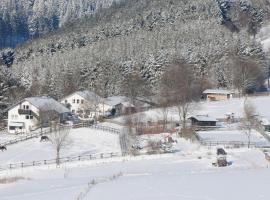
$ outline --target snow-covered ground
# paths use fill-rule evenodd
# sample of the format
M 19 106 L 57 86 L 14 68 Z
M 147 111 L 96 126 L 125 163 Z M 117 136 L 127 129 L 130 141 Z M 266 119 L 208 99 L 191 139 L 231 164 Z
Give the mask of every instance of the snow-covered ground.
M 248 135 L 244 132 L 240 130 L 224 131 L 216 130 L 218 131 L 201 131 L 197 132 L 198 136 L 203 140 L 201 141 L 210 142 L 233 142 L 248 143 Z M 253 130 L 251 133 L 250 138 L 250 142 L 257 145 L 265 146 L 269 146 L 270 144 L 259 132 Z
M 65 163 L 58 168 L 53 165 L 40 166 L 4 171 L 0 171 L 0 200 L 102 200 L 114 199 L 121 200 L 131 200 L 135 199 L 150 200 L 228 200 L 269 200 L 270 170 L 270 164 L 260 150 L 243 148 L 239 149 L 225 149 L 228 154 L 227 158 L 231 165 L 224 168 L 213 167 L 212 163 L 216 160 L 216 147 L 208 148 L 184 139 L 177 138 L 178 142 L 174 145 L 177 150 L 174 154 L 154 155 L 146 155 L 135 157 L 118 157 L 107 159 Z M 111 152 L 120 152 L 120 148 L 118 135 L 88 128 L 73 129 L 70 135 L 72 143 L 68 148 L 63 151 L 62 156 L 74 156 L 88 154 Z M 36 160 L 52 159 L 56 156 L 49 142 L 40 143 L 40 138 L 35 138 L 30 140 L 9 146 L 7 152 L 0 152 L 0 165 L 17 162 L 24 162 Z M 191 114 L 206 114 L 218 118 L 224 118 L 227 113 L 235 113 L 236 118 L 242 116 L 244 99 L 235 99 L 229 101 L 213 102 L 199 102 Z M 243 132 L 233 130 L 238 128 L 233 124 L 219 129 L 220 131 L 200 132 L 200 136 L 207 140 L 246 141 L 247 137 Z M 256 97 L 248 99 L 256 106 L 259 115 L 270 116 L 269 97 Z M 162 119 L 162 110 L 154 109 L 136 115 L 142 120 L 157 120 Z M 166 137 L 166 133 L 157 135 L 145 135 L 138 138 L 142 143 L 152 140 L 159 140 Z M 252 142 L 262 143 L 267 141 L 258 133 L 253 132 L 251 138 Z M 169 120 L 178 120 L 177 110 L 170 108 Z M 121 123 L 117 124 L 106 122 L 99 125 L 122 129 Z M 6 184 L 1 183 L 4 178 L 8 179 L 16 177 L 21 180 Z M 122 122 L 124 118 L 113 119 L 117 122 Z
M 223 168 L 215 168 L 211 164 L 214 157 L 214 152 L 197 150 L 197 152 L 171 155 L 158 158 L 160 156 L 149 156 L 139 157 L 128 161 L 114 160 L 115 162 L 94 164 L 88 161 L 69 165 L 64 165 L 60 168 L 49 167 L 51 168 L 40 167 L 35 169 L 31 168 L 6 172 L 0 176 L 1 177 L 23 177 L 26 179 L 13 183 L 0 185 L 0 190 L 1 200 L 74 200 L 78 199 L 93 200 L 104 200 L 113 199 L 124 200 L 128 199 L 157 200 L 212 200 L 238 200 L 242 199 L 247 200 L 269 200 L 270 171 L 268 167 L 269 165 L 260 151 L 254 150 L 241 149 L 239 150 L 228 151 L 228 159 L 233 165 Z M 201 155 L 201 159 L 197 159 L 197 155 Z
M 8 141 L 17 139 L 24 138 L 27 136 L 28 136 L 30 135 L 26 133 L 18 134 L 11 134 L 6 131 L 8 130 L 3 130 L 5 131 L 0 131 L 0 143 L 3 143 Z M 31 132 L 31 134 L 37 134 L 41 132 L 40 129 L 38 129 L 36 130 Z M 47 131 L 50 129 L 46 128 L 42 128 L 44 129 L 41 131 L 45 132 L 43 131 Z
M 193 108 L 189 114 L 189 116 L 194 115 L 208 115 L 214 117 L 218 119 L 222 119 L 226 118 L 226 115 L 233 113 L 236 118 L 243 117 L 243 110 L 245 98 L 235 98 L 231 100 L 219 101 L 202 101 L 191 106 Z M 269 104 L 270 100 L 270 96 L 265 96 L 263 97 L 248 97 L 248 101 L 254 105 L 258 115 L 266 117 L 270 117 L 270 109 Z M 155 121 L 162 120 L 162 109 L 153 109 L 140 113 L 134 115 L 143 121 Z M 168 120 L 179 121 L 178 112 L 176 108 L 169 108 L 168 116 Z M 125 118 L 121 117 L 114 119 L 114 121 L 123 122 Z
M 121 152 L 118 135 L 113 134 L 106 132 L 101 131 L 88 128 L 81 128 L 77 129 L 72 129 L 69 136 L 70 143 L 68 147 L 62 151 L 61 157 L 72 156 L 76 156 L 89 154 L 104 153 L 116 153 Z M 55 151 L 49 142 L 40 142 L 40 138 L 35 138 L 9 146 L 7 146 L 7 151 L 0 152 L 0 165 L 12 163 L 23 162 L 30 162 L 34 161 L 54 159 L 55 157 Z

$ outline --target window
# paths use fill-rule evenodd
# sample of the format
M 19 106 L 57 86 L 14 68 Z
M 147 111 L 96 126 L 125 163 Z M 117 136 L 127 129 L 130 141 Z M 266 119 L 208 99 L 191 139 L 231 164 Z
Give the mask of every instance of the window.
M 25 110 L 29 110 L 29 105 L 23 105 L 23 109 Z
M 33 116 L 31 114 L 30 119 L 33 119 Z
M 83 98 L 82 100 L 81 98 L 81 104 L 85 103 L 84 102 Z
M 75 99 L 73 99 L 72 102 L 75 103 Z
M 26 119 L 30 119 L 29 115 L 26 115 L 25 117 Z
M 79 98 L 78 100 L 77 98 L 77 104 L 81 103 L 80 102 Z

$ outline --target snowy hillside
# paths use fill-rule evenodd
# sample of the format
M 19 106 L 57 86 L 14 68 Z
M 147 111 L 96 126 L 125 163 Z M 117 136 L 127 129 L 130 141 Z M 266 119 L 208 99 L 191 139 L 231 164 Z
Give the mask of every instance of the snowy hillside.
M 37 37 L 49 32 L 54 31 L 66 24 L 79 19 L 85 17 L 94 13 L 99 9 L 103 8 L 107 8 L 111 6 L 113 2 L 117 2 L 120 0 L 45 0 L 47 1 L 41 0 L 1 0 L 0 5 L 0 37 L 1 35 L 0 44 L 0 49 L 4 47 L 13 47 L 18 44 L 23 42 L 29 38 Z
M 180 58 L 193 65 L 196 76 L 202 80 L 202 90 L 208 87 L 234 87 L 234 71 L 237 64 L 232 55 L 237 55 L 241 57 L 256 59 L 259 69 L 264 72 L 265 56 L 260 43 L 254 40 L 252 36 L 258 31 L 264 22 L 264 15 L 270 10 L 270 6 L 265 1 L 249 0 L 234 1 L 226 0 L 191 0 L 187 1 L 171 0 L 125 0 L 120 3 L 115 3 L 107 9 L 102 9 L 95 14 L 74 22 L 72 20 L 91 12 L 91 2 L 101 2 L 105 5 L 109 5 L 112 1 L 73 0 L 63 1 L 58 0 L 52 1 L 33 1 L 33 6 L 29 8 L 29 1 L 16 1 L 18 5 L 25 4 L 29 12 L 29 17 L 20 17 L 23 21 L 15 26 L 20 34 L 37 35 L 44 32 L 53 30 L 57 27 L 62 26 L 57 30 L 19 46 L 14 50 L 2 51 L 4 64 L 9 66 L 12 74 L 12 83 L 16 82 L 27 93 L 35 93 L 31 90 L 37 84 L 40 88 L 38 92 L 58 98 L 80 89 L 92 89 L 107 96 L 112 95 L 124 95 L 122 84 L 130 73 L 136 73 L 145 81 L 147 86 L 153 90 L 149 93 L 158 91 L 159 79 L 175 58 Z M 15 33 L 10 35 L 8 31 L 3 33 L 7 37 L 16 37 Z M 16 19 L 18 13 L 14 12 L 10 18 Z M 18 99 L 20 92 L 13 92 Z M 4 41 L 10 41 L 4 37 L 0 37 Z M 51 4 L 56 4 L 60 4 L 51 8 Z M 9 5 L 9 1 L 5 1 L 11 8 L 13 4 Z M 241 20 L 243 15 L 246 20 Z M 67 85 L 66 80 L 71 80 Z

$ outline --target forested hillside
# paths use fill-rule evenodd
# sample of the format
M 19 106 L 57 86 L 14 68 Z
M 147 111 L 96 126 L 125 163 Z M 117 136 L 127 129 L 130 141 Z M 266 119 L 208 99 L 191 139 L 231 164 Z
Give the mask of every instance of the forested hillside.
M 36 38 L 49 32 L 56 30 L 64 25 L 73 21 L 95 13 L 98 9 L 102 8 L 106 8 L 110 6 L 115 0 L 1 0 L 0 5 L 0 49 L 4 47 L 14 47 L 18 44 L 23 42 L 30 38 Z
M 260 43 L 256 40 L 256 36 L 261 27 L 268 19 L 268 13 L 270 6 L 267 0 L 240 0 L 236 1 L 222 0 L 126 0 L 113 4 L 109 9 L 100 9 L 97 13 L 63 26 L 57 31 L 35 40 L 31 40 L 14 50 L 6 50 L 2 51 L 3 65 L 8 66 L 6 74 L 11 74 L 13 84 L 20 85 L 24 92 L 16 94 L 14 98 L 18 98 L 18 95 L 38 95 L 47 94 L 58 98 L 77 89 L 92 89 L 104 96 L 123 93 L 126 81 L 131 73 L 140 76 L 150 91 L 157 92 L 160 77 L 174 59 L 183 59 L 195 68 L 196 77 L 201 81 L 202 89 L 208 87 L 223 87 L 232 88 L 237 87 L 235 83 L 237 62 L 244 59 L 246 63 L 250 60 L 255 63 L 256 67 L 263 72 L 268 63 Z M 63 23 L 70 20 L 65 19 Z

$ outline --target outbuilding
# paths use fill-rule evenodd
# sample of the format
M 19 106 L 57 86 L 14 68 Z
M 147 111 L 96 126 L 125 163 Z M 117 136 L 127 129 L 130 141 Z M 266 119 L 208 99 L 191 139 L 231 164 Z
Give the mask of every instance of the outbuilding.
M 189 118 L 191 121 L 192 126 L 197 126 L 210 127 L 208 126 L 212 127 L 215 127 L 217 122 L 218 122 L 217 119 L 213 118 L 214 117 L 210 117 L 207 115 L 197 115 L 195 116 L 189 117 Z
M 228 100 L 233 98 L 233 92 L 229 91 L 230 90 L 220 89 L 208 89 L 204 91 L 203 94 L 204 99 L 211 101 L 215 101 Z

